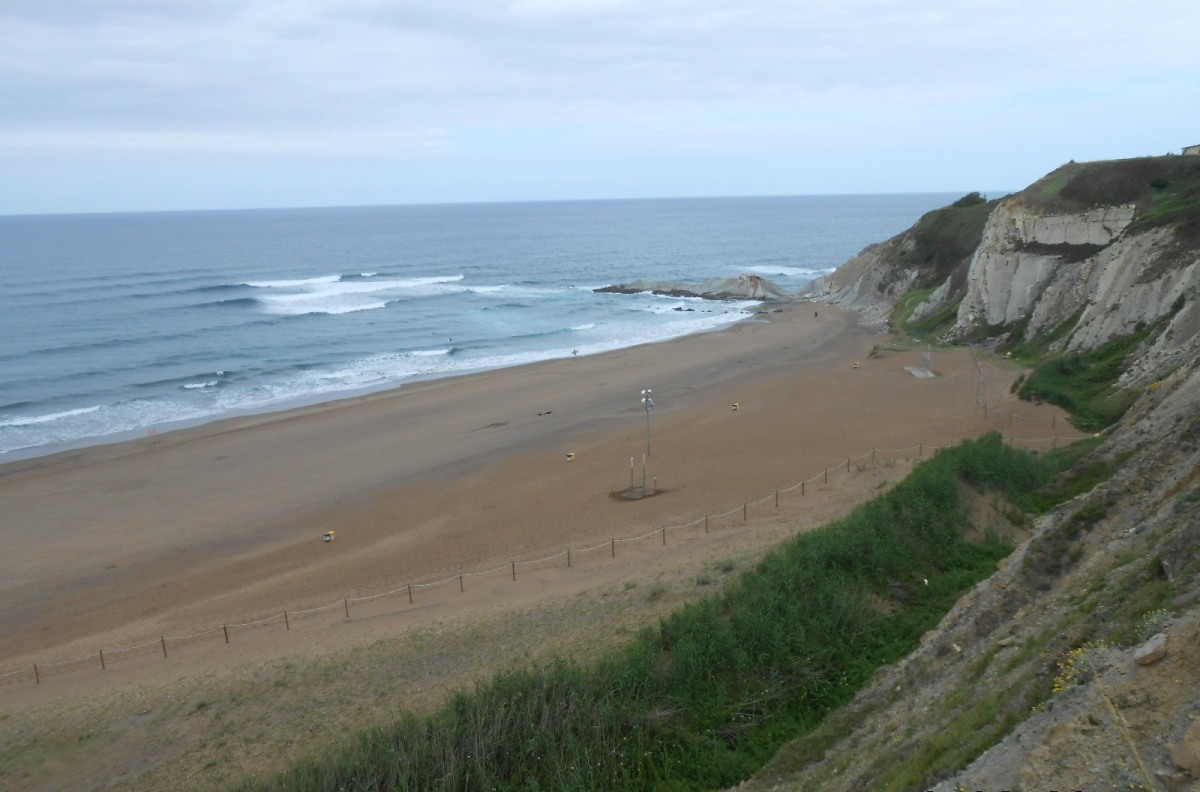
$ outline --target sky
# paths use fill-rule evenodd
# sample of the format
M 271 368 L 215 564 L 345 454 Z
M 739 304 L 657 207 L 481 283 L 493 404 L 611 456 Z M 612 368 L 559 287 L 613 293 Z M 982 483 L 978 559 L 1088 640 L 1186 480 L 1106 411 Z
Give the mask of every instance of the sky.
M 655 197 L 1015 191 L 1067 162 L 1167 154 L 1200 142 L 1200 2 L 1191 0 L 381 0 L 0 0 L 0 214 L 21 214 Z

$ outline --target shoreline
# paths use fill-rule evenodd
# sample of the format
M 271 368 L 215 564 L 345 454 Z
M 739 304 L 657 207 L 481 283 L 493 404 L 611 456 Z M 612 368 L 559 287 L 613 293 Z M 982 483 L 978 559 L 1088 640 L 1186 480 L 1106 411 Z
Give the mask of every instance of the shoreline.
M 0 505 L 6 515 L 2 536 L 11 550 L 0 564 L 1 671 L 26 661 L 136 644 L 150 636 L 183 634 L 392 589 L 399 584 L 470 572 L 676 525 L 759 498 L 870 449 L 947 444 L 1004 425 L 998 409 L 989 421 L 977 407 L 978 369 L 968 351 L 954 349 L 934 358 L 935 378 L 918 379 L 905 370 L 920 353 L 870 355 L 884 337 L 858 324 L 858 315 L 823 306 L 818 320 L 804 305 L 706 333 L 604 353 L 434 380 L 283 412 L 231 419 L 119 444 L 101 445 L 0 466 Z M 618 499 L 649 440 L 639 390 L 654 389 L 653 450 L 649 473 L 662 488 L 653 498 Z M 1013 371 L 988 376 L 989 402 L 1008 400 Z M 1055 409 L 1021 404 L 1021 410 L 1049 426 Z M 321 541 L 328 530 L 337 531 L 335 543 Z
M 186 418 L 57 443 L 19 448 L 0 453 L 0 476 L 7 465 L 101 446 L 121 444 L 175 432 L 205 427 L 214 424 L 294 411 L 394 391 L 428 381 L 449 380 L 495 371 L 521 368 L 551 361 L 571 359 L 567 354 L 514 364 L 410 375 L 404 379 L 288 398 L 276 403 L 256 408 L 248 408 L 193 418 Z M 765 300 L 757 303 L 757 310 L 739 319 L 719 325 L 706 327 L 680 335 L 592 353 L 583 357 L 612 354 L 640 346 L 668 344 L 683 338 L 723 332 L 742 323 L 762 321 L 761 315 L 782 305 L 791 306 L 801 301 Z

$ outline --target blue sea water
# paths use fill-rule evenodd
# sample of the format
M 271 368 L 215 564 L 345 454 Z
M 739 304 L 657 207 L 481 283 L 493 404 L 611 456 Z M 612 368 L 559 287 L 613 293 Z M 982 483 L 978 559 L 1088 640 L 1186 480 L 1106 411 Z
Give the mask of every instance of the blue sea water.
M 692 282 L 753 272 L 793 290 L 836 267 L 867 245 L 893 236 L 955 195 L 911 195 L 681 199 L 0 217 L 0 461 L 49 453 L 63 448 L 136 436 L 236 414 L 274 410 L 426 378 L 603 351 L 714 329 L 752 315 L 755 305 L 636 295 L 595 294 L 593 288 L 641 278 Z

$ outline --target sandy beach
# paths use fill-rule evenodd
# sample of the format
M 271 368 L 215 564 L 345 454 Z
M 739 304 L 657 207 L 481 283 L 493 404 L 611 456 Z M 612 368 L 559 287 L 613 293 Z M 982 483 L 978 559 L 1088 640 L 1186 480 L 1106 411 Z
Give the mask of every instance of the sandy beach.
M 978 365 L 967 349 L 933 353 L 934 378 L 917 378 L 905 368 L 920 365 L 920 351 L 871 352 L 888 340 L 837 309 L 802 305 L 769 309 L 731 329 L 608 353 L 408 385 L 398 389 L 286 412 L 249 417 L 0 466 L 0 524 L 5 550 L 0 565 L 0 673 L 22 671 L 0 681 L 0 702 L 19 703 L 37 695 L 23 668 L 267 618 L 399 588 L 576 550 L 576 567 L 568 573 L 562 560 L 519 570 L 535 582 L 513 587 L 507 570 L 475 582 L 471 608 L 501 608 L 564 594 L 596 582 L 579 549 L 730 511 L 795 483 L 871 450 L 947 445 L 994 428 L 1025 438 L 1076 434 L 1053 409 L 1016 402 L 1008 391 L 1016 370 Z M 170 674 L 202 673 L 226 663 L 353 644 L 406 627 L 423 617 L 401 593 L 385 606 L 354 606 L 360 629 L 274 630 L 276 638 L 239 653 L 178 652 Z M 623 499 L 632 475 L 640 486 L 648 423 L 639 398 L 642 388 L 653 388 L 648 479 L 660 488 L 652 498 Z M 855 486 L 835 480 L 824 487 L 860 501 L 882 484 L 865 476 Z M 789 494 L 789 508 L 822 517 L 815 484 L 806 503 Z M 98 665 L 76 685 L 99 685 Z

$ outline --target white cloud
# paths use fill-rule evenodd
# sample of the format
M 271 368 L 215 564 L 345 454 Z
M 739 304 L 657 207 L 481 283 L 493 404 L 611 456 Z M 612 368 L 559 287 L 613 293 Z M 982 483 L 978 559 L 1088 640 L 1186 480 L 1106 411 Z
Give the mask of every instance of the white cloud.
M 529 182 L 537 151 L 554 153 L 564 181 L 608 189 L 595 173 L 627 165 L 643 175 L 655 157 L 691 157 L 692 172 L 730 173 L 758 164 L 755 154 L 837 155 L 873 141 L 931 169 L 950 167 L 938 150 L 951 137 L 976 137 L 982 159 L 1008 138 L 1034 146 L 1040 126 L 1062 137 L 1042 144 L 1049 153 L 1111 140 L 1099 119 L 1053 117 L 1099 111 L 1122 117 L 1144 110 L 1151 93 L 1163 103 L 1140 137 L 1159 154 L 1160 137 L 1200 128 L 1200 50 L 1194 43 L 1200 5 L 1164 0 L 1047 0 L 1043 2 L 852 0 L 818 5 L 785 1 L 633 0 L 410 0 L 125 0 L 0 2 L 0 169 L 37 150 L 52 164 L 55 150 L 84 167 L 85 153 L 144 152 L 163 165 L 226 156 L 234 168 L 253 158 L 359 162 L 369 158 L 397 167 L 434 155 L 451 183 L 496 183 Z M 1124 121 L 1116 125 L 1136 148 L 1139 133 Z M 714 179 L 710 192 L 738 188 Z M 790 192 L 814 189 L 798 178 Z

